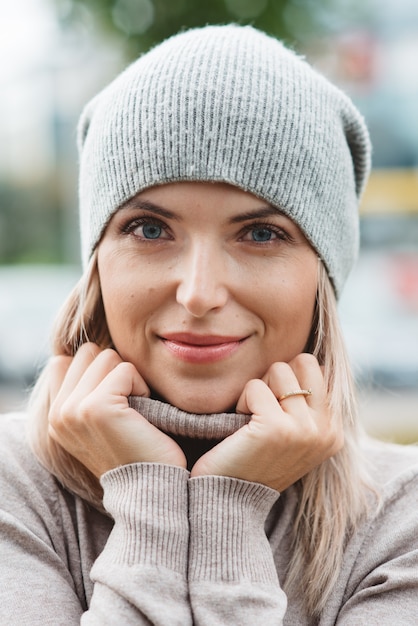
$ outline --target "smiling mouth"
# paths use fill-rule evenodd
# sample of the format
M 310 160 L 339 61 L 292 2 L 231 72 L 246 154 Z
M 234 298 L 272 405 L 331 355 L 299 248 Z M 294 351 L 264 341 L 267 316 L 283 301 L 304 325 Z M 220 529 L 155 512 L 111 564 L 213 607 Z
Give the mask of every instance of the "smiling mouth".
M 213 363 L 227 358 L 236 352 L 248 337 L 204 335 L 193 335 L 186 333 L 178 333 L 160 337 L 166 348 L 176 357 L 183 361 L 196 364 Z

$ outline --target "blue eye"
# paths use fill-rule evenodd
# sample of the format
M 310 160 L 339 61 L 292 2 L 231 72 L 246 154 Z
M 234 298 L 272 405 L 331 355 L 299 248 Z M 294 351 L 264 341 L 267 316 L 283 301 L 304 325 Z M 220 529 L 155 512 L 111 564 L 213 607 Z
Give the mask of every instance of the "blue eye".
M 271 240 L 274 234 L 271 230 L 265 227 L 259 227 L 257 228 L 253 228 L 251 231 L 252 240 L 256 242 L 266 242 Z
M 148 224 L 144 224 L 142 227 L 142 231 L 144 238 L 149 239 L 158 239 L 161 235 L 163 230 L 162 227 L 157 224 L 150 223 Z
M 269 244 L 273 245 L 291 241 L 291 238 L 287 232 L 280 226 L 274 224 L 264 223 L 252 223 L 247 226 L 241 231 L 240 240 L 255 244 Z
M 163 222 L 152 217 L 145 216 L 141 216 L 134 219 L 131 219 L 124 224 L 121 225 L 121 232 L 128 235 L 132 235 L 139 241 L 149 241 L 169 240 L 172 238 L 170 234 L 168 226 Z

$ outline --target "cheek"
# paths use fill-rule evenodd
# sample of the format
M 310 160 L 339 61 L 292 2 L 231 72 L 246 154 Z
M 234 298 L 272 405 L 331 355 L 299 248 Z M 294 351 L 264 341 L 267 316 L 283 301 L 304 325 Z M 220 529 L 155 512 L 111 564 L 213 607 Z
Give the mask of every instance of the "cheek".
M 280 359 L 290 360 L 305 348 L 311 332 L 316 300 L 317 286 L 316 262 L 312 268 L 312 264 L 307 264 L 305 272 L 299 272 L 294 276 L 288 276 L 269 288 L 270 297 L 264 297 L 264 320 L 266 327 L 266 333 L 273 352 L 280 351 Z
M 111 277 L 107 276 L 105 281 L 102 281 L 102 295 L 105 314 L 109 331 L 114 344 L 117 344 L 118 338 L 123 335 L 123 331 L 126 325 L 121 323 L 122 320 L 127 321 L 129 312 L 130 306 L 133 301 L 132 297 L 126 297 L 123 293 L 120 285 L 117 281 L 113 281 Z
M 118 352 L 126 358 L 130 355 L 130 351 L 133 347 L 143 343 L 148 322 L 155 312 L 161 308 L 161 289 L 144 281 L 143 273 L 135 272 L 131 273 L 127 271 L 119 272 L 117 267 L 105 270 L 101 284 L 103 303 L 109 332 L 114 345 Z
M 299 330 L 299 334 L 307 340 L 311 330 L 315 306 L 317 290 L 317 274 L 307 273 L 306 277 L 302 278 L 296 285 L 293 285 L 289 296 L 289 305 L 288 309 L 290 318 L 294 320 L 292 326 L 295 333 Z
M 107 257 L 103 254 L 99 254 L 98 263 L 101 290 L 104 308 L 109 330 L 113 340 L 115 342 L 117 336 L 121 334 L 130 317 L 137 306 L 137 293 L 132 284 L 132 279 L 126 267 L 122 267 L 118 259 L 115 255 Z

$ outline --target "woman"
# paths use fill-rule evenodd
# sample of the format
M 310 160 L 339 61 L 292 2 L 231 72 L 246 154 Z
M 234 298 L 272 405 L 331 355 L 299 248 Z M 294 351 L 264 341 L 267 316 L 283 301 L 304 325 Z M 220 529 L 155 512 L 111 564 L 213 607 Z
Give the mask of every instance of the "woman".
M 370 149 L 365 123 L 348 98 L 280 43 L 250 27 L 224 26 L 192 30 L 167 40 L 133 64 L 86 107 L 79 125 L 81 235 L 85 274 L 61 312 L 54 334 L 54 353 L 34 391 L 28 418 L 31 453 L 23 436 L 23 418 L 14 415 L 2 420 L 2 592 L 0 614 L 4 623 L 50 624 L 373 624 L 414 623 L 418 606 L 417 451 L 364 441 L 358 431 L 351 377 L 337 320 L 336 301 L 355 258 L 358 241 L 357 205 L 369 171 Z

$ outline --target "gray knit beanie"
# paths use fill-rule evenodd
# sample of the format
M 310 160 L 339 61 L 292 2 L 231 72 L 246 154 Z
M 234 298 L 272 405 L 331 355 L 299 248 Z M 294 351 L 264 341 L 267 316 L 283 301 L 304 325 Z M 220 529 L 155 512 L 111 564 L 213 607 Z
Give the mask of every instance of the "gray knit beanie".
M 252 193 L 279 208 L 298 224 L 324 263 L 338 296 L 357 255 L 358 243 L 358 203 L 370 169 L 370 142 L 363 119 L 347 97 L 293 52 L 271 37 L 248 26 L 227 25 L 194 29 L 169 38 L 133 63 L 86 106 L 79 123 L 80 177 L 80 207 L 83 263 L 87 262 L 112 214 L 126 201 L 145 188 L 176 181 L 213 181 L 226 182 Z

